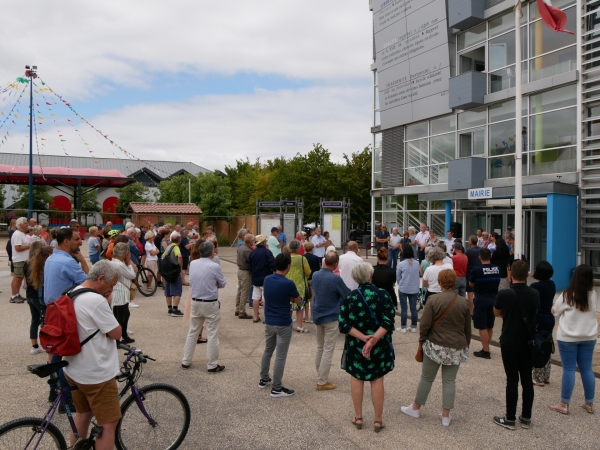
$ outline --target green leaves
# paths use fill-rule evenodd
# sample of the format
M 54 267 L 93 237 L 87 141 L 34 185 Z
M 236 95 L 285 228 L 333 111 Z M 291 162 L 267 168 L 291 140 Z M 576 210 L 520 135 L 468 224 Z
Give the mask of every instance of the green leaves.
M 150 193 L 149 189 L 140 182 L 136 182 L 130 185 L 120 188 L 116 188 L 115 190 L 119 195 L 119 200 L 116 207 L 116 213 L 125 213 L 130 203 L 135 202 L 148 202 Z
M 48 205 L 52 202 L 53 198 L 48 192 L 50 190 L 50 186 L 42 185 L 33 185 L 33 210 L 44 210 L 48 209 Z M 18 185 L 14 207 L 16 209 L 22 209 L 27 210 L 29 206 L 29 185 Z

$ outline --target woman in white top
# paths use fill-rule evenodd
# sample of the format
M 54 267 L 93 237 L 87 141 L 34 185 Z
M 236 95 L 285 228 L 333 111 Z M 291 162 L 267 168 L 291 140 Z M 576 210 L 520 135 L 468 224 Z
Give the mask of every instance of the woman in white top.
M 569 415 L 569 406 L 575 382 L 575 375 L 576 367 L 579 369 L 584 389 L 585 403 L 581 406 L 590 414 L 594 413 L 593 405 L 595 388 L 595 377 L 592 367 L 593 354 L 598 335 L 598 324 L 595 312 L 600 312 L 596 294 L 593 288 L 593 271 L 590 266 L 583 264 L 576 268 L 569 286 L 557 300 L 553 308 L 553 314 L 558 320 L 558 325 L 557 337 L 563 371 L 560 403 L 549 405 L 550 409 L 565 415 Z
M 122 342 L 126 344 L 135 342 L 135 340 L 129 337 L 127 328 L 130 315 L 129 309 L 130 297 L 130 288 L 134 286 L 133 281 L 136 276 L 137 268 L 132 261 L 128 244 L 124 243 L 119 243 L 114 246 L 112 263 L 114 264 L 118 272 L 118 282 L 113 288 L 111 305 L 113 309 L 113 314 L 122 328 Z
M 438 276 L 441 271 L 447 269 L 453 269 L 452 265 L 448 264 L 443 261 L 447 254 L 439 247 L 432 247 L 429 251 L 426 257 L 430 265 L 426 269 L 423 274 L 423 286 L 427 288 L 427 292 L 425 297 L 426 301 L 430 295 L 441 293 L 442 289 L 438 282 Z
M 145 246 L 146 257 L 145 260 L 145 266 L 149 269 L 155 274 L 159 273 L 157 263 L 159 250 L 157 248 L 154 243 L 154 239 L 155 237 L 153 231 L 148 231 L 144 237 L 146 241 Z M 151 274 L 148 278 L 148 283 L 146 287 L 147 291 L 151 291 L 152 279 Z

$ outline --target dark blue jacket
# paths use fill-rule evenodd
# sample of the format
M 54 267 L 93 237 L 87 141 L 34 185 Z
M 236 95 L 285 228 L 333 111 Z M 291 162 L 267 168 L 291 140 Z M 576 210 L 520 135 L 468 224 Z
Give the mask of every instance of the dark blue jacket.
M 330 269 L 322 268 L 321 270 L 314 273 L 312 279 L 312 287 L 314 292 L 313 309 L 313 319 L 315 324 L 319 325 L 338 320 L 341 302 L 351 291 L 345 284 L 340 276 L 334 274 Z
M 275 260 L 271 251 L 262 245 L 258 245 L 249 255 L 249 266 L 253 286 L 257 286 L 262 287 L 266 276 L 271 275 L 275 270 Z
M 129 247 L 131 255 L 131 256 L 135 258 L 134 261 L 136 264 L 139 263 L 139 259 L 140 253 L 137 247 L 134 242 L 130 237 L 129 240 Z

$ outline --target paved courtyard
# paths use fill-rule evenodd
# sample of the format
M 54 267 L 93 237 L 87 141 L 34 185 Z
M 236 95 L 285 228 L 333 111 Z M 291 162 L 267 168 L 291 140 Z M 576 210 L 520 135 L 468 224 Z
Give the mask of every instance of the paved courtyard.
M 310 334 L 293 334 L 283 384 L 297 392 L 295 396 L 283 399 L 271 399 L 268 390 L 257 389 L 260 360 L 264 346 L 263 325 L 234 317 L 234 299 L 236 291 L 236 266 L 223 259 L 221 264 L 229 285 L 221 291 L 220 363 L 227 365 L 224 373 L 213 375 L 206 374 L 205 345 L 198 345 L 191 369 L 181 370 L 181 359 L 187 328 L 180 319 L 168 316 L 162 290 L 150 298 L 136 297 L 141 308 L 131 310 L 130 327 L 138 347 L 157 359 L 144 367 L 141 383 L 166 382 L 178 387 L 186 394 L 192 409 L 192 423 L 182 449 L 214 448 L 241 449 L 317 448 L 322 449 L 406 448 L 521 449 L 596 449 L 600 447 L 600 429 L 598 415 L 589 415 L 578 405 L 584 402 L 581 381 L 576 382 L 571 416 L 562 416 L 549 410 L 546 405 L 559 399 L 562 368 L 553 365 L 550 385 L 536 389 L 532 429 L 509 431 L 492 424 L 492 416 L 504 414 L 504 394 L 505 378 L 498 347 L 492 347 L 492 360 L 471 359 L 460 367 L 457 383 L 456 409 L 452 411 L 452 424 L 448 429 L 441 426 L 441 382 L 438 376 L 420 420 L 400 414 L 400 406 L 409 404 L 414 397 L 422 366 L 413 359 L 417 343 L 417 335 L 394 333 L 393 338 L 396 351 L 396 369 L 384 379 L 386 388 L 384 420 L 388 427 L 378 435 L 372 431 L 373 413 L 368 387 L 365 393 L 364 413 L 365 427 L 359 431 L 349 424 L 353 415 L 349 376 L 338 367 L 344 338 L 339 336 L 330 380 L 338 385 L 337 390 L 317 392 L 314 359 L 316 335 L 314 325 L 307 324 Z M 47 407 L 47 383 L 26 371 L 27 364 L 45 362 L 45 355 L 29 355 L 28 327 L 30 315 L 27 304 L 8 303 L 10 275 L 3 257 L 0 272 L 0 340 L 0 423 L 23 416 L 41 416 Z M 58 419 L 61 429 L 66 429 L 65 418 Z M 479 342 L 473 342 L 472 349 L 479 349 Z

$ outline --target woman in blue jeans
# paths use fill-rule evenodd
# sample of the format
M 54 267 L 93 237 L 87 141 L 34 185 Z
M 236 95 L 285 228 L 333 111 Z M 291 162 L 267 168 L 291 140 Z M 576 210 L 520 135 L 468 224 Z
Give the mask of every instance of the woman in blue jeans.
M 417 295 L 420 288 L 420 267 L 418 262 L 415 258 L 413 247 L 405 244 L 402 249 L 404 259 L 398 264 L 397 269 L 396 276 L 398 287 L 401 311 L 401 327 L 396 330 L 400 332 L 406 333 L 408 305 L 407 304 L 407 299 L 410 306 L 411 314 L 411 332 L 416 332 L 417 320 L 418 316 L 416 304 L 417 300 Z
M 563 369 L 563 373 L 560 403 L 549 405 L 550 409 L 565 415 L 569 415 L 569 408 L 575 381 L 576 366 L 579 368 L 584 389 L 585 402 L 582 406 L 589 414 L 594 414 L 593 401 L 594 403 L 595 378 L 592 368 L 592 358 L 598 334 L 598 324 L 595 313 L 599 311 L 596 294 L 593 290 L 593 272 L 591 267 L 587 265 L 580 265 L 575 270 L 570 285 L 554 305 L 553 312 L 559 323 L 557 338 Z

